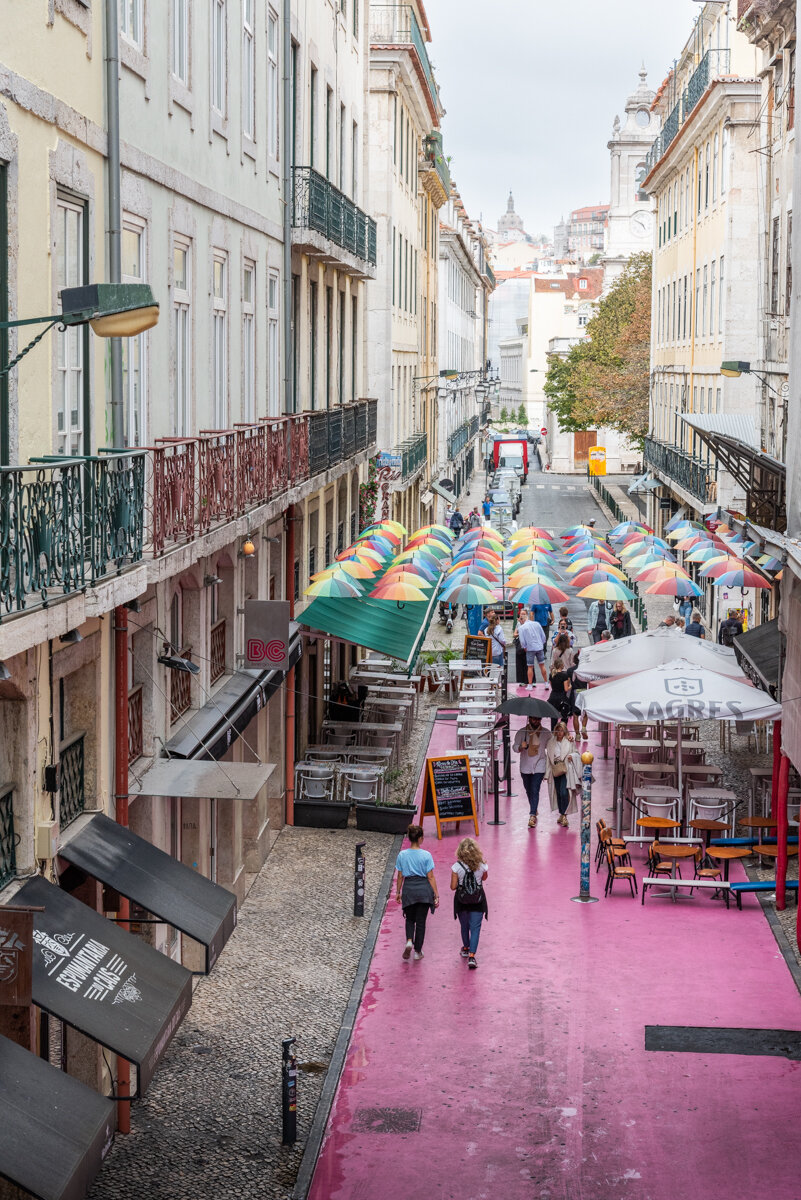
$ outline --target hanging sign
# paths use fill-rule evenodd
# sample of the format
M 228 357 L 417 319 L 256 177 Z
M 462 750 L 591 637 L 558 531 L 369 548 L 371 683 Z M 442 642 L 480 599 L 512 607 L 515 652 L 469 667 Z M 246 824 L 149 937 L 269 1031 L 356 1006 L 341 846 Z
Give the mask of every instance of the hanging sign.
M 427 758 L 424 783 L 424 793 L 420 816 L 421 826 L 426 815 L 434 815 L 436 823 L 438 839 L 442 839 L 442 828 L 444 824 L 472 820 L 474 824 L 476 837 L 479 833 L 479 829 L 470 768 L 470 758 L 465 755 L 452 755 L 433 758 Z
M 0 1006 L 30 1006 L 32 998 L 33 911 L 26 909 L 4 907 L 0 908 Z
M 248 668 L 263 670 L 288 670 L 290 665 L 289 652 L 289 642 L 290 604 L 285 601 L 255 600 L 244 600 L 244 623 L 245 645 L 244 665 Z

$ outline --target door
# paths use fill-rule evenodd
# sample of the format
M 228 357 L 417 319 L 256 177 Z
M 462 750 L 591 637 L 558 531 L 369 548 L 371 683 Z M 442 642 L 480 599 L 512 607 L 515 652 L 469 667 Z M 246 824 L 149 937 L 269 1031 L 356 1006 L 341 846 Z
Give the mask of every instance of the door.
M 597 444 L 597 433 L 594 429 L 590 431 L 583 431 L 574 433 L 574 445 L 573 450 L 574 468 L 579 469 L 586 469 L 589 459 L 589 449 Z

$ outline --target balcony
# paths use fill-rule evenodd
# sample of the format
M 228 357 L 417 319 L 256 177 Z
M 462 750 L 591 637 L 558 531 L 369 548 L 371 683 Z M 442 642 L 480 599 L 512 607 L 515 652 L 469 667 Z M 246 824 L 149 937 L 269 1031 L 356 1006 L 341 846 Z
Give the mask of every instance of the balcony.
M 1 789 L 0 800 L 0 888 L 4 887 L 14 876 L 16 872 L 15 848 L 16 840 L 14 828 L 13 805 L 13 789 L 6 786 Z
M 0 619 L 49 605 L 84 591 L 149 558 L 156 558 L 257 507 L 277 500 L 291 488 L 333 469 L 376 443 L 377 400 L 363 400 L 319 413 L 305 413 L 236 426 L 230 430 L 202 432 L 193 438 L 160 438 L 152 448 L 120 452 L 108 450 L 90 458 L 70 459 L 55 457 L 34 460 L 27 466 L 0 468 Z M 314 425 L 314 451 L 309 448 Z
M 678 447 L 647 437 L 644 440 L 644 464 L 660 472 L 676 483 L 703 504 L 715 504 L 717 496 L 716 470 Z
M 143 686 L 139 683 L 129 690 L 128 695 L 128 759 L 129 765 L 143 755 Z
M 308 253 L 346 269 L 350 266 L 350 272 L 358 277 L 374 278 L 377 253 L 376 223 L 369 217 L 343 193 L 312 167 L 296 166 L 293 170 L 293 243 Z M 350 264 L 323 244 L 320 239 L 325 239 L 354 258 Z
M 210 633 L 210 680 L 213 685 L 224 675 L 226 662 L 225 656 L 226 648 L 226 620 L 222 619 L 212 625 Z
M 60 746 L 60 772 L 59 817 L 61 829 L 65 828 L 83 812 L 85 807 L 85 750 L 84 743 L 85 735 L 81 733 L 71 738 Z
M 171 670 L 169 674 L 170 688 L 170 721 L 174 722 L 191 707 L 191 685 L 192 675 L 186 670 Z M 180 653 L 180 657 L 188 661 L 192 661 L 192 647 L 184 647 Z
M 421 170 L 433 168 L 438 176 L 444 190 L 446 199 L 450 194 L 451 188 L 451 178 L 448 164 L 443 152 L 442 132 L 435 130 L 425 137 L 423 144 L 423 161 L 421 165 Z
M 398 446 L 393 449 L 391 454 L 401 458 L 401 472 L 399 477 L 400 481 L 407 482 L 417 473 L 427 460 L 427 432 L 420 432 L 411 437 L 406 439 Z
M 662 130 L 653 143 L 646 157 L 646 174 L 648 174 L 664 155 L 695 108 L 713 80 L 729 74 L 730 51 L 726 49 L 711 49 L 706 52 L 689 78 L 680 98 L 664 121 Z
M 421 83 L 427 91 L 432 114 L 437 120 L 442 113 L 438 89 L 417 18 L 411 6 L 406 4 L 370 4 L 370 47 L 401 48 L 410 48 L 414 51 L 416 67 Z
M 495 289 L 496 285 L 496 278 L 492 269 L 486 259 L 482 269 L 482 273 L 488 281 L 492 289 Z
M 462 423 L 449 437 L 447 445 L 448 460 L 454 463 L 459 454 L 479 432 L 480 424 L 480 419 L 477 415 Z

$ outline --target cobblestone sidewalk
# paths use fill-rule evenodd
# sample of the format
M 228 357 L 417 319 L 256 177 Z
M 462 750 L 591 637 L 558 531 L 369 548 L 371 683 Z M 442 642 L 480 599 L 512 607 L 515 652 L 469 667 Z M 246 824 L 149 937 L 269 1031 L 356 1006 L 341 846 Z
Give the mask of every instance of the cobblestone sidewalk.
M 144 1100 L 133 1103 L 131 1135 L 117 1138 L 91 1194 L 92 1200 L 168 1200 L 258 1198 L 287 1199 L 291 1193 L 332 1050 L 340 1029 L 393 839 L 380 834 L 288 828 L 283 830 L 239 913 L 239 923 L 211 976 L 200 980 L 189 1014 L 159 1068 Z M 298 1142 L 294 1148 L 281 1147 L 280 1040 L 288 1035 L 298 1038 L 298 1062 L 312 1067 L 298 1075 Z M 365 918 L 352 917 L 355 842 L 366 841 L 367 879 Z

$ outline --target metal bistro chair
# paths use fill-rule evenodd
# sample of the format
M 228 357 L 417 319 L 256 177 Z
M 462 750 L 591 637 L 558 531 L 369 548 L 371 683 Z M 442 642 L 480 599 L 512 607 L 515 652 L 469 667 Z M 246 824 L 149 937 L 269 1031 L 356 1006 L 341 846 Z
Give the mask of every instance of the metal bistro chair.
M 656 817 L 661 817 L 673 820 L 679 820 L 678 814 L 679 804 L 678 799 L 672 800 L 668 799 L 660 800 L 643 799 L 641 802 L 647 816 Z
M 340 773 L 346 798 L 350 803 L 365 802 L 363 803 L 375 802 L 378 798 L 381 786 L 382 771 L 376 768 L 348 766 L 342 768 Z
M 336 783 L 334 771 L 323 766 L 317 768 L 308 765 L 298 768 L 299 795 L 303 798 L 332 800 L 335 795 Z
M 325 740 L 330 746 L 345 747 L 350 747 L 354 745 L 356 741 L 356 735 L 354 731 L 350 730 L 341 730 L 328 726 L 324 731 Z
M 317 747 L 319 748 L 307 748 L 305 756 L 306 760 L 310 762 L 341 762 L 346 760 L 347 747 L 329 749 Z

